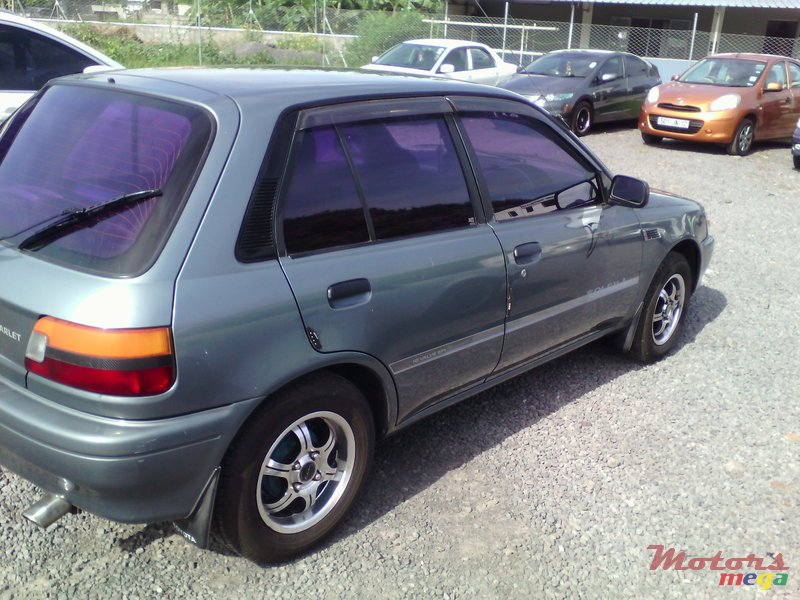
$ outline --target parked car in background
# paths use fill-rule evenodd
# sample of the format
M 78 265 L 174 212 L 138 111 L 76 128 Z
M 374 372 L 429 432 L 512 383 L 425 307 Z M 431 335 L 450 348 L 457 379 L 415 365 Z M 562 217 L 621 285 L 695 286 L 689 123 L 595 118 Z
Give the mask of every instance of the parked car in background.
M 600 50 L 562 50 L 549 53 L 535 60 L 501 86 L 525 96 L 552 114 L 563 118 L 577 135 L 586 135 L 595 123 L 638 118 L 641 105 L 650 89 L 661 83 L 657 67 L 633 54 Z
M 792 152 L 794 165 L 795 169 L 800 169 L 800 120 L 799 118 L 793 135 Z
M 374 57 L 372 63 L 362 66 L 365 70 L 435 76 L 492 85 L 496 85 L 517 72 L 517 66 L 506 62 L 493 50 L 484 44 L 450 39 L 418 39 L 400 43 L 391 48 L 378 57 Z
M 342 519 L 364 482 L 377 436 L 386 435 L 489 387 L 609 334 L 636 360 L 656 361 L 676 346 L 693 294 L 710 260 L 714 245 L 703 208 L 693 201 L 650 190 L 644 181 L 613 174 L 572 135 L 536 106 L 505 90 L 440 79 L 391 76 L 361 71 L 171 69 L 126 71 L 55 79 L 9 119 L 0 140 L 0 352 L 0 462 L 47 492 L 25 515 L 45 527 L 76 507 L 124 523 L 174 521 L 190 540 L 205 546 L 212 521 L 223 540 L 239 553 L 263 561 L 284 560 L 315 545 Z
M 641 110 L 639 126 L 644 142 L 648 144 L 658 143 L 664 138 L 724 145 L 730 155 L 745 155 L 749 153 L 755 140 L 790 139 L 800 112 L 800 61 L 781 56 L 752 54 L 719 54 L 704 58 L 672 81 L 651 90 Z
M 64 75 L 80 73 L 89 70 L 123 68 L 119 63 L 87 45 L 59 31 L 22 17 L 0 10 L 0 123 L 36 91 L 52 78 Z

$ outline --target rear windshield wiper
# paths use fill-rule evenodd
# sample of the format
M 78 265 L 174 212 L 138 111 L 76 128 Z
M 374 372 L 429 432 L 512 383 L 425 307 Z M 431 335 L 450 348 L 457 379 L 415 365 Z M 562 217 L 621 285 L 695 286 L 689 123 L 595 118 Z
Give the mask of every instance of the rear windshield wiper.
M 60 218 L 24 239 L 17 247 L 21 250 L 36 251 L 78 228 L 86 226 L 92 226 L 107 216 L 113 214 L 117 210 L 130 205 L 164 195 L 161 189 L 149 189 L 122 195 L 113 199 L 86 207 L 73 209 L 65 212 Z

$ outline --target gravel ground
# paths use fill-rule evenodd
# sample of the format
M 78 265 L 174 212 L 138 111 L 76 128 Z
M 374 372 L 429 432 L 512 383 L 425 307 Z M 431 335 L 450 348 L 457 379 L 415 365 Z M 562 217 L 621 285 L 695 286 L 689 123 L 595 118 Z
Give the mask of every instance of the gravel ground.
M 672 143 L 646 148 L 634 128 L 613 126 L 584 139 L 613 170 L 648 179 L 651 186 L 695 198 L 706 206 L 718 246 L 703 287 L 696 292 L 681 346 L 663 362 L 642 368 L 597 343 L 415 425 L 382 445 L 362 497 L 335 536 L 319 551 L 286 565 L 265 568 L 215 548 L 204 552 L 186 543 L 167 526 L 122 526 L 85 514 L 65 517 L 45 533 L 24 521 L 19 512 L 38 497 L 35 488 L 11 474 L 0 472 L 0 598 L 230 598 L 678 598 L 746 594 L 800 598 L 800 408 L 797 385 L 800 300 L 795 287 L 800 277 L 796 251 L 800 220 L 800 172 L 793 171 L 788 145 L 761 146 L 748 158 L 729 157 L 720 150 Z M 696 556 L 782 553 L 790 568 L 788 586 L 767 591 L 719 589 L 717 575 L 709 571 L 649 571 L 651 543 L 674 547 Z

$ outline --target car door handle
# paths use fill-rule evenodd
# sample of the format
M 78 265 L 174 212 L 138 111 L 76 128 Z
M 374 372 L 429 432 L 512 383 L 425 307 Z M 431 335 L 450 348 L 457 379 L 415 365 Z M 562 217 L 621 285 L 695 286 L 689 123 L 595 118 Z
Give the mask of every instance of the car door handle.
M 540 260 L 542 251 L 540 243 L 535 242 L 531 242 L 516 246 L 513 251 L 514 259 L 517 264 L 530 264 L 538 262 Z
M 371 286 L 369 280 L 365 278 L 360 278 L 332 284 L 327 288 L 327 298 L 329 303 L 332 308 L 344 308 L 367 302 L 371 295 Z

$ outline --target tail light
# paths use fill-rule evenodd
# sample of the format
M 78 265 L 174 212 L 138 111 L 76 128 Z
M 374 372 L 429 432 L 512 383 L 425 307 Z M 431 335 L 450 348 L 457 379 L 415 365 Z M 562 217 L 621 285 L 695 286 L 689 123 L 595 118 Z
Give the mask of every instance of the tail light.
M 138 329 L 104 329 L 85 326 L 49 317 L 39 318 L 34 328 L 26 350 L 25 366 L 28 371 L 68 386 L 99 393 L 123 396 L 144 396 L 162 393 L 171 387 L 175 374 L 173 350 L 169 327 Z

